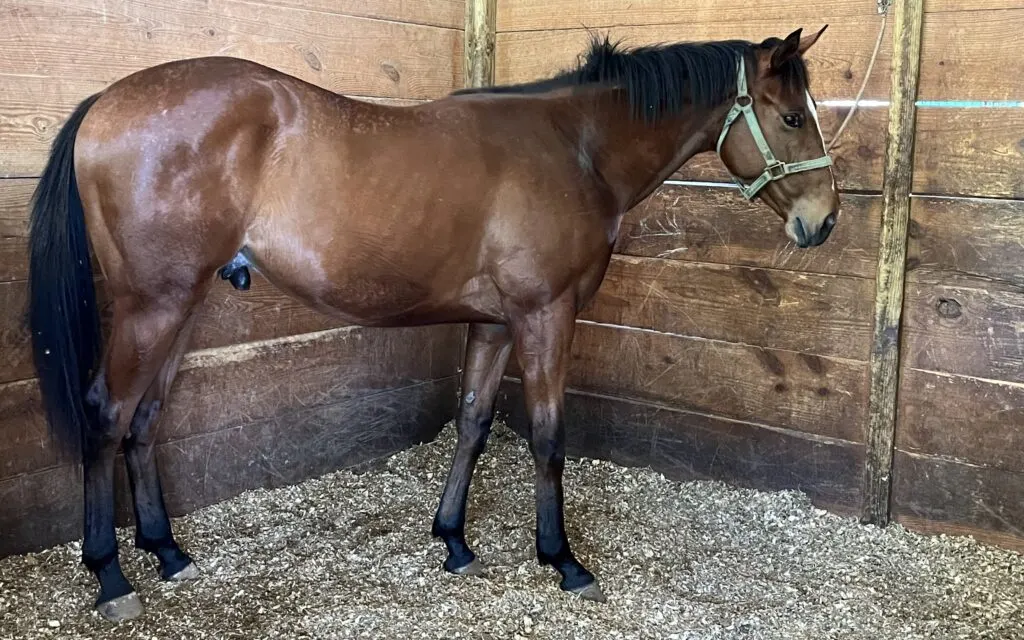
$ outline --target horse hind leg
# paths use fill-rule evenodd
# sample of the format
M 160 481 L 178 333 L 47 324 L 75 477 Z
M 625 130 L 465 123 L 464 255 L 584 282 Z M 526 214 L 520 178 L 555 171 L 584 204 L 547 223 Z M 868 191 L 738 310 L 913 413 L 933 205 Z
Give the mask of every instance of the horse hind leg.
M 190 557 L 183 552 L 174 538 L 164 501 L 154 451 L 159 412 L 165 402 L 190 339 L 196 316 L 194 311 L 183 324 L 158 374 L 143 396 L 136 409 L 123 445 L 129 482 L 132 494 L 136 529 L 135 546 L 157 556 L 161 575 L 165 580 L 176 581 L 198 577 L 198 570 Z
M 480 575 L 484 569 L 466 542 L 465 535 L 466 510 L 469 487 L 476 463 L 486 444 L 494 414 L 495 399 L 512 347 L 512 338 L 507 326 L 501 325 L 470 324 L 462 383 L 462 396 L 457 420 L 458 442 L 440 503 L 432 527 L 433 535 L 442 539 L 449 551 L 443 567 L 448 571 L 458 575 Z
M 188 314 L 187 310 L 162 304 L 155 300 L 143 300 L 131 295 L 121 295 L 115 300 L 111 335 L 103 365 L 94 380 L 85 399 L 91 413 L 90 427 L 84 438 L 83 456 L 85 517 L 82 562 L 96 576 L 100 587 L 96 605 L 98 612 L 109 621 L 118 622 L 134 618 L 142 614 L 142 604 L 120 568 L 114 522 L 114 462 L 118 445 L 128 432 L 140 401 L 161 369 Z

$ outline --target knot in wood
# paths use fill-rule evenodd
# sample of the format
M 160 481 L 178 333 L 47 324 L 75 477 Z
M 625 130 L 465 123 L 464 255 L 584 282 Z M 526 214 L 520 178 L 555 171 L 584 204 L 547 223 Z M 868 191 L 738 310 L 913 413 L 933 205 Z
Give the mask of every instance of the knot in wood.
M 960 317 L 962 314 L 962 309 L 960 303 L 953 299 L 940 298 L 937 304 L 937 310 L 940 316 L 949 319 L 954 319 Z

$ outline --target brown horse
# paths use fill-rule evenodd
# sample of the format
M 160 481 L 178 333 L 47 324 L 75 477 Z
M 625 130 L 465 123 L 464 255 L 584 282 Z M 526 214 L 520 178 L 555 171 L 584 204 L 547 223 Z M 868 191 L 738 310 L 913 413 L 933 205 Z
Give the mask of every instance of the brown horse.
M 350 323 L 377 327 L 470 322 L 459 415 L 457 449 L 432 529 L 449 550 L 444 568 L 460 575 L 481 570 L 463 535 L 470 477 L 489 433 L 496 392 L 514 345 L 521 368 L 536 471 L 536 548 L 538 559 L 561 573 L 561 588 L 591 599 L 604 599 L 594 577 L 572 554 L 563 523 L 563 392 L 576 315 L 601 284 L 623 216 L 692 156 L 715 148 L 748 197 L 759 196 L 784 219 L 786 232 L 800 248 L 823 243 L 836 221 L 838 196 L 808 89 L 803 54 L 822 33 L 802 38 L 799 30 L 784 39 L 677 44 L 625 50 L 596 40 L 580 64 L 554 78 L 530 84 L 460 92 L 433 102 L 402 109 L 352 100 L 251 62 L 226 57 L 169 62 L 128 76 L 80 104 L 58 135 L 32 204 L 29 315 L 36 363 L 53 439 L 83 460 L 85 505 L 83 561 L 99 581 L 98 610 L 111 621 L 135 617 L 143 608 L 119 565 L 114 529 L 114 459 L 122 444 L 133 494 L 137 547 L 157 554 L 164 579 L 194 578 L 198 570 L 172 537 L 153 453 L 157 414 L 167 398 L 199 305 L 220 276 L 245 289 L 249 267 L 295 298 Z M 112 297 L 112 327 L 103 350 L 90 262 L 90 243 Z

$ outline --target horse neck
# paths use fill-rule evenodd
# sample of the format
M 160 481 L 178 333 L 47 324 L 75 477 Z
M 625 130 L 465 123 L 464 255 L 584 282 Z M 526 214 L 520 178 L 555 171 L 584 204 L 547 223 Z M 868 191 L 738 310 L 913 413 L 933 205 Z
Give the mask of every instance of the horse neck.
M 693 107 L 676 114 L 667 114 L 653 124 L 634 117 L 626 100 L 614 90 L 603 90 L 596 96 L 581 96 L 576 105 L 576 118 L 582 112 L 585 117 L 578 121 L 581 155 L 589 160 L 594 170 L 615 193 L 622 213 L 644 199 L 695 154 L 714 149 L 714 139 L 724 119 L 724 110 Z

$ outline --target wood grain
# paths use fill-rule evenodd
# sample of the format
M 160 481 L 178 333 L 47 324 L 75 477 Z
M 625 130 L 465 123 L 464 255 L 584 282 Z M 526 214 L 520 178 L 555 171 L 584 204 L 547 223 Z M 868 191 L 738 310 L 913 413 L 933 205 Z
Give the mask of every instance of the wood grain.
M 856 442 L 862 442 L 867 392 L 866 364 L 858 362 L 639 330 L 577 323 L 567 384 L 581 391 L 663 404 L 682 410 L 703 413 Z M 508 374 L 518 377 L 520 369 L 514 360 Z
M 297 410 L 336 403 L 360 396 L 455 375 L 461 331 L 453 326 L 389 330 L 352 328 L 299 340 L 270 344 L 241 345 L 187 355 L 159 422 L 159 442 L 170 442 L 222 429 L 274 418 Z M 5 442 L 0 462 L 0 479 L 53 466 L 61 462 L 56 451 L 50 446 L 35 379 L 0 385 L 0 442 Z
M 140 69 L 171 60 L 208 55 L 226 55 L 254 60 L 339 93 L 422 99 L 441 97 L 462 84 L 462 31 L 347 16 L 328 12 L 303 11 L 288 7 L 231 0 L 216 0 L 206 3 L 180 3 L 169 0 L 84 0 L 75 4 L 59 0 L 26 0 L 0 8 L 0 20 L 13 28 L 0 30 L 0 46 L 6 53 L 0 61 L 0 77 L 6 89 L 0 97 L 0 139 L 6 152 L 0 157 L 0 177 L 39 175 L 47 148 L 63 120 L 80 100 L 117 80 Z M 88 41 L 90 46 L 81 50 L 66 43 Z
M 968 465 L 929 456 L 920 456 L 898 451 L 894 462 L 893 515 L 897 521 L 909 527 L 933 534 L 972 535 L 981 540 L 1024 551 L 1024 475 L 987 467 Z
M 0 180 L 0 282 L 27 278 L 27 252 L 29 228 L 28 206 L 37 181 L 33 179 L 15 179 L 13 180 Z
M 904 328 L 904 360 L 908 367 L 1024 383 L 1024 286 L 1017 292 L 958 286 L 908 283 L 906 292 Z
M 660 405 L 590 395 L 574 391 L 567 394 L 564 413 L 568 455 L 607 459 L 623 465 L 650 468 L 676 480 L 718 480 L 763 490 L 795 490 L 805 492 L 816 505 L 844 514 L 854 513 L 860 504 L 859 470 L 863 462 L 863 446 L 843 441 L 809 437 L 801 433 L 692 413 Z M 505 383 L 498 409 L 507 413 L 510 426 L 524 435 L 528 427 L 520 384 Z M 569 485 L 566 490 L 577 491 Z
M 828 241 L 818 249 L 800 250 L 784 235 L 782 220 L 762 202 L 747 203 L 735 189 L 727 188 L 687 186 L 666 184 L 627 214 L 622 221 L 615 249 L 619 254 L 642 257 L 660 257 L 674 260 L 739 265 L 815 273 L 873 278 L 877 260 L 877 246 L 882 200 L 876 196 L 842 194 L 839 221 Z
M 873 12 L 828 18 L 828 31 L 807 54 L 812 93 L 818 100 L 854 97 L 863 80 L 877 35 L 879 19 Z M 572 29 L 498 33 L 497 40 L 496 83 L 500 84 L 527 81 L 549 76 L 574 63 L 589 43 L 590 33 L 577 23 Z M 627 45 L 740 38 L 759 41 L 769 37 L 783 37 L 799 26 L 810 29 L 812 25 L 802 25 L 790 18 L 788 8 L 784 18 L 753 20 L 747 4 L 743 21 L 732 21 L 721 18 L 696 21 L 681 28 L 677 25 L 622 26 L 608 31 L 612 39 L 621 39 Z M 889 96 L 890 45 L 881 48 L 864 96 L 865 99 L 885 99 Z M 691 3 L 681 9 L 691 12 L 695 6 Z
M 884 150 L 884 137 L 888 111 L 885 107 L 859 108 L 839 141 L 830 152 L 834 165 L 834 174 L 841 190 L 880 191 Z M 720 182 L 732 185 L 732 181 L 716 154 L 709 152 L 699 154 L 693 158 L 671 177 L 678 179 Z M 819 113 L 822 129 L 827 139 L 837 130 L 849 109 L 819 105 Z
M 706 3 L 682 3 L 671 0 L 633 0 L 629 3 L 618 0 L 516 0 L 500 3 L 498 18 L 498 32 L 588 28 L 675 24 L 688 27 L 711 22 L 733 21 L 737 23 L 747 22 L 752 18 L 751 5 L 743 0 L 718 0 Z M 816 0 L 795 4 L 781 0 L 768 0 L 757 3 L 757 13 L 763 15 L 784 15 L 796 28 L 802 26 L 806 29 L 819 28 L 819 23 L 828 23 L 841 17 L 860 17 L 876 15 L 876 0 L 856 0 L 848 3 L 835 0 Z M 776 35 L 785 36 L 787 32 Z
M 867 361 L 870 338 L 872 280 L 860 278 L 800 274 L 793 272 L 622 256 L 614 256 L 596 297 L 580 317 L 589 320 L 777 349 Z
M 1024 288 L 1024 202 L 1011 200 L 976 199 L 933 197 L 919 197 L 912 199 L 908 254 L 908 281 L 920 283 L 928 282 L 946 284 L 955 279 L 974 280 L 976 286 L 991 284 Z
M 312 11 L 359 17 L 374 18 L 400 22 L 406 22 L 457 29 L 463 29 L 466 0 L 246 0 L 252 4 L 286 7 L 304 11 Z
M 457 383 L 452 377 L 427 383 L 349 398 L 335 403 L 310 407 L 293 406 L 290 412 L 282 411 L 272 418 L 158 445 L 156 451 L 167 507 L 173 517 L 231 497 L 250 489 L 279 487 L 379 458 L 433 438 L 453 414 Z M 0 502 L 6 506 L 0 513 L 0 556 L 35 551 L 81 537 L 81 475 L 79 466 L 63 465 L 0 481 Z M 131 524 L 129 496 L 120 455 L 115 466 L 117 473 L 118 525 Z
M 889 522 L 892 457 L 895 426 L 899 363 L 899 346 L 907 248 L 907 228 L 909 223 L 915 132 L 915 104 L 918 87 L 923 11 L 923 0 L 895 0 L 890 9 L 893 13 L 892 100 L 887 138 L 883 182 L 883 205 L 869 366 L 870 373 L 867 447 L 861 520 L 883 526 Z
M 281 292 L 259 275 L 254 273 L 251 290 L 243 292 L 233 289 L 228 283 L 218 280 L 200 311 L 190 348 L 207 348 L 306 333 L 342 326 L 343 322 L 331 316 L 318 312 Z M 5 356 L 0 362 L 0 383 L 34 377 L 29 336 L 23 320 L 27 302 L 27 283 L 23 281 L 0 283 L 0 350 Z M 110 308 L 105 289 L 99 280 L 97 293 L 105 324 L 109 319 Z
M 925 13 L 937 13 L 942 12 L 963 13 L 983 10 L 988 9 L 1017 9 L 1024 8 L 1024 1 L 1020 0 L 973 0 L 969 3 L 964 3 L 963 0 L 926 0 L 925 5 Z
M 464 83 L 466 87 L 482 87 L 492 85 L 494 80 L 495 44 L 495 21 L 497 10 L 497 0 L 466 0 L 465 33 L 465 59 L 463 64 L 465 72 Z
M 1020 473 L 1024 471 L 1024 385 L 1000 383 L 955 375 L 927 372 L 908 367 L 902 371 L 896 447 L 910 453 L 931 455 L 960 462 Z
M 923 194 L 970 195 L 1024 199 L 1024 109 L 947 109 L 921 108 L 917 115 L 917 137 L 914 161 L 914 192 Z
M 1008 9 L 980 10 L 972 4 L 972 11 L 946 12 L 930 15 L 924 22 L 921 50 L 920 84 L 918 98 L 922 100 L 1019 100 L 1023 98 L 1020 83 L 1008 81 L 1007 70 L 1020 68 L 1020 49 L 1017 38 L 1024 28 L 1024 8 Z

